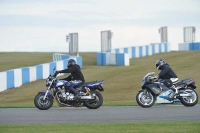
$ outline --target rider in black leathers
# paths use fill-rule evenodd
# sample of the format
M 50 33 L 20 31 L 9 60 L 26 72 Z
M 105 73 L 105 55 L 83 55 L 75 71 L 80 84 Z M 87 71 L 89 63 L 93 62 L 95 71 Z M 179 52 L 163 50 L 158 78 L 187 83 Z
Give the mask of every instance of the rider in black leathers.
M 68 62 L 68 66 L 67 66 L 68 68 L 66 69 L 57 71 L 57 73 L 72 73 L 67 77 L 60 80 L 64 80 L 71 81 L 77 80 L 75 81 L 79 83 L 78 84 L 77 86 L 83 84 L 85 81 L 84 77 L 80 69 L 80 66 L 75 63 L 77 62 L 73 59 L 70 59 Z M 74 99 L 76 99 L 80 96 L 79 92 L 75 90 L 72 86 L 65 88 L 67 89 L 74 93 L 75 95 Z
M 168 87 L 172 89 L 175 93 L 176 95 L 177 91 L 172 82 L 172 79 L 177 82 L 178 82 L 178 77 L 168 64 L 164 61 L 165 60 L 160 59 L 156 61 L 156 68 L 157 70 L 161 70 L 159 74 L 158 75 L 158 79 L 163 80 L 164 80 L 164 84 Z
M 174 78 L 178 78 L 174 71 L 172 70 L 170 66 L 166 63 L 165 62 L 164 60 L 160 59 L 161 60 L 157 60 L 156 63 L 156 68 L 159 70 L 161 70 L 158 76 L 158 79 L 167 79 Z

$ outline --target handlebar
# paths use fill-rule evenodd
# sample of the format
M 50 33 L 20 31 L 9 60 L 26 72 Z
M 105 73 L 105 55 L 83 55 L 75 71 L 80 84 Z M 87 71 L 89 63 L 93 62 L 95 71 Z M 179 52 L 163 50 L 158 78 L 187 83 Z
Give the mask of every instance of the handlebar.
M 53 75 L 53 77 L 57 77 L 57 76 L 59 73 L 57 70 Z

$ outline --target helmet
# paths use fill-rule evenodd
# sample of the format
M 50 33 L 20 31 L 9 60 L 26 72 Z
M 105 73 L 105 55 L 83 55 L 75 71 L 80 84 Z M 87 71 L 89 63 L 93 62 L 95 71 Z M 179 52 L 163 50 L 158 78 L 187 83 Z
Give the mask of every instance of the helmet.
M 68 66 L 67 64 L 68 68 L 69 68 L 77 63 L 76 62 L 74 59 L 70 59 L 69 61 L 68 59 Z
M 167 63 L 163 60 L 161 59 L 160 59 L 156 61 L 156 69 L 159 70 L 160 70 L 161 67 Z

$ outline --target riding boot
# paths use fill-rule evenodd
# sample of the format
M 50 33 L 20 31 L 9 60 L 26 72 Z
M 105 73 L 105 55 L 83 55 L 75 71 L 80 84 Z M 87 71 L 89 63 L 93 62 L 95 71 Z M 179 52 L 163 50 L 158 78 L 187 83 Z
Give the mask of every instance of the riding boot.
M 172 87 L 170 87 L 173 92 L 173 93 L 170 94 L 171 99 L 172 98 L 176 98 L 176 97 L 178 93 L 178 90 L 177 89 L 173 84 Z

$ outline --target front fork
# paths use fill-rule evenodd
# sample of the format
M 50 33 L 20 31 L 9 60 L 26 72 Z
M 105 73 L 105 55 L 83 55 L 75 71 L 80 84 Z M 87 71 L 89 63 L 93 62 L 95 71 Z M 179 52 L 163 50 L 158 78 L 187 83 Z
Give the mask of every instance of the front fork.
M 50 85 L 45 93 L 45 96 L 44 94 L 43 100 L 45 100 L 47 96 L 48 92 L 50 92 L 50 89 L 51 85 Z
M 47 90 L 44 97 L 43 96 L 43 100 L 45 100 L 47 95 L 49 91 L 47 88 Z
M 143 91 L 145 96 L 148 97 L 150 96 L 148 91 L 146 90 L 148 89 L 144 89 Z
M 47 89 L 47 90 L 43 99 L 44 100 L 45 100 L 48 93 L 49 91 L 50 93 L 50 89 L 52 85 L 53 82 L 54 84 L 54 78 L 51 83 Z

